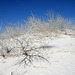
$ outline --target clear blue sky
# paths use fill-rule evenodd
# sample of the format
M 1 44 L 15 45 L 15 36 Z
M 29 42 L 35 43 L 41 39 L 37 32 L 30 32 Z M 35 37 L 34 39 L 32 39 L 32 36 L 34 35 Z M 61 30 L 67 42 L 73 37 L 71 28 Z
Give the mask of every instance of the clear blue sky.
M 24 19 L 27 19 L 31 14 L 31 10 L 33 14 L 40 16 L 44 15 L 44 12 L 45 14 L 47 10 L 51 10 L 56 14 L 60 13 L 61 15 L 62 16 L 71 18 L 75 18 L 75 0 L 0 0 L 0 25 L 1 23 L 1 19 L 2 21 L 3 26 L 4 24 L 8 24 L 10 22 L 15 23 L 13 22 L 18 22 L 18 18 L 19 19 L 21 23 Z

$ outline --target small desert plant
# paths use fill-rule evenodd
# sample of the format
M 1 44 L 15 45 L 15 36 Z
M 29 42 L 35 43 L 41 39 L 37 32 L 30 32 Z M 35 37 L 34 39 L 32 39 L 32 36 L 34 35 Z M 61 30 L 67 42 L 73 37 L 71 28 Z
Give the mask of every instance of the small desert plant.
M 50 37 L 53 36 L 57 36 L 59 34 L 63 34 L 61 33 L 67 34 L 67 30 L 69 29 L 71 24 L 71 20 L 63 18 L 63 17 L 59 15 L 55 16 L 53 15 L 55 14 L 51 13 L 48 11 L 46 14 L 47 17 L 45 21 L 43 18 L 43 20 L 40 18 L 36 18 L 33 14 L 32 17 L 30 17 L 26 23 L 27 26 L 29 26 L 29 29 L 32 34 L 32 32 L 35 33 L 42 33 L 43 35 L 50 36 Z
M 43 54 L 41 53 L 39 48 L 27 48 L 31 45 L 29 45 L 30 43 L 30 39 L 29 41 L 30 37 L 28 40 L 28 37 L 26 37 L 20 38 L 11 36 L 11 39 L 14 39 L 12 40 L 16 42 L 13 44 L 16 44 L 15 48 L 13 45 L 12 49 L 9 45 L 4 45 L 7 43 L 4 43 L 1 41 L 2 42 L 1 47 L 2 47 L 1 50 L 2 48 L 1 56 L 5 57 L 4 58 L 8 56 L 10 57 L 12 54 L 12 52 L 14 52 L 13 56 L 17 55 L 18 56 L 23 56 L 23 59 L 18 63 L 21 64 L 24 62 L 24 64 L 25 66 L 31 64 L 35 59 L 40 60 L 44 60 L 48 62 L 50 61 L 46 60 L 48 59 L 41 55 Z M 12 41 L 8 40 L 8 43 Z M 43 49 L 43 48 L 42 47 L 42 49 Z M 3 53 L 3 51 L 4 51 L 4 52 Z
M 24 62 L 25 65 L 28 65 L 32 63 L 33 62 L 33 58 L 34 59 L 40 60 L 38 59 L 44 60 L 48 62 L 49 62 L 43 55 L 42 57 L 40 50 L 37 48 L 32 49 L 34 48 L 32 48 L 28 49 L 29 45 L 29 40 L 26 41 L 26 38 L 22 39 L 14 38 L 14 41 L 15 39 L 18 44 L 19 42 L 19 47 L 16 47 L 20 50 L 20 54 L 25 57 L 18 63 L 21 64 Z M 13 38 L 13 37 L 12 36 L 12 38 Z M 26 44 L 25 45 L 25 43 L 26 43 Z M 38 50 L 37 51 L 37 49 L 38 49 Z
M 9 38 L 11 37 L 9 36 L 18 37 L 22 35 L 25 35 L 27 33 L 31 34 L 29 33 L 34 34 L 32 33 L 40 34 L 40 33 L 46 36 L 52 37 L 53 36 L 58 36 L 58 35 L 63 33 L 66 34 L 67 34 L 67 30 L 70 29 L 70 25 L 73 23 L 71 23 L 72 21 L 68 19 L 66 19 L 59 15 L 55 16 L 54 15 L 52 11 L 52 13 L 48 11 L 47 12 L 45 15 L 46 16 L 45 20 L 44 18 L 40 19 L 42 18 L 38 18 L 32 14 L 33 15 L 29 17 L 28 21 L 25 21 L 25 23 L 17 24 L 10 24 L 5 27 L 5 31 L 1 34 L 0 35 L 1 35 L 0 38 L 2 35 L 4 39 L 4 37 L 6 38 L 10 37 Z

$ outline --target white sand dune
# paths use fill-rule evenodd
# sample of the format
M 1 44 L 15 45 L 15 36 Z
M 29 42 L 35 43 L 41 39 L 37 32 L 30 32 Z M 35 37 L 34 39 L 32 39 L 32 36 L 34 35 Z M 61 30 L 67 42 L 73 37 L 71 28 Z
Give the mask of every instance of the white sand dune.
M 60 37 L 56 37 L 55 39 L 55 36 L 52 40 L 48 37 L 44 37 L 46 38 L 39 39 L 35 37 L 33 37 L 34 42 L 33 40 L 32 45 L 37 47 L 47 45 L 52 47 L 50 48 L 45 48 L 43 51 L 43 52 L 45 56 L 49 61 L 51 63 L 46 62 L 45 60 L 41 61 L 42 60 L 35 61 L 34 59 L 34 61 L 30 66 L 26 66 L 24 67 L 23 63 L 21 66 L 17 65 L 14 65 L 22 58 L 20 57 L 13 57 L 15 56 L 11 57 L 7 57 L 5 60 L 3 57 L 0 57 L 0 75 L 75 75 L 75 38 L 72 37 L 67 35 L 61 35 Z

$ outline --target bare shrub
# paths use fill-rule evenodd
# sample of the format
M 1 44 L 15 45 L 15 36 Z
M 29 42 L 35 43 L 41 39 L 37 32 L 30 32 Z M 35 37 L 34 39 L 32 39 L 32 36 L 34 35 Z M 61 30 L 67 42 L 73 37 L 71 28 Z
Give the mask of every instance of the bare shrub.
M 54 14 L 48 11 L 47 10 L 46 16 L 48 17 L 47 21 L 48 19 L 47 23 L 48 21 L 49 27 L 51 29 L 49 29 L 52 34 L 53 32 L 56 37 L 58 34 L 63 34 L 61 33 L 67 34 L 67 29 L 69 29 L 71 25 L 71 20 L 70 19 L 66 19 L 59 15 L 55 16 L 54 15 Z
M 27 38 L 23 39 L 14 38 L 14 41 L 15 39 L 18 44 L 19 42 L 19 47 L 16 48 L 19 48 L 20 52 L 21 55 L 25 57 L 18 63 L 21 64 L 24 62 L 24 65 L 28 65 L 32 63 L 33 61 L 33 59 L 41 60 L 39 59 L 44 60 L 48 62 L 50 62 L 46 59 L 48 58 L 45 58 L 45 57 L 41 55 L 41 53 L 39 49 L 37 51 L 37 48 L 32 49 L 34 48 L 28 48 L 29 46 L 29 40 L 27 40 L 25 39 Z M 25 43 L 26 43 L 26 44 L 25 45 Z
M 63 33 L 63 34 L 67 35 L 68 31 L 67 33 L 67 30 L 70 29 L 71 21 L 70 19 L 66 19 L 59 15 L 55 16 L 54 15 L 54 14 L 48 11 L 47 12 L 45 15 L 47 16 L 47 17 L 45 22 L 44 17 L 42 21 L 40 18 L 36 18 L 33 14 L 32 17 L 30 17 L 26 23 L 27 27 L 28 25 L 31 33 L 41 33 L 46 36 L 52 37 L 53 36 L 58 36 L 58 35 Z
M 18 56 L 23 56 L 23 58 L 19 63 L 20 65 L 21 63 L 22 65 L 23 61 L 25 66 L 31 64 L 35 59 L 40 60 L 44 60 L 48 62 L 50 61 L 46 60 L 48 59 L 43 56 L 42 55 L 42 54 L 39 49 L 40 48 L 29 48 L 30 44 L 29 46 L 30 42 L 30 39 L 29 41 L 30 38 L 28 40 L 28 36 L 27 38 L 26 36 L 22 38 L 12 36 L 10 37 L 14 40 L 13 41 L 15 41 L 16 46 L 14 47 L 13 45 L 12 49 L 9 45 L 5 45 L 6 43 L 2 43 L 4 42 L 2 40 L 1 43 L 2 41 L 1 48 L 2 46 L 1 50 L 2 48 L 1 57 L 2 55 L 5 59 L 5 57 L 10 57 L 12 55 L 12 51 L 14 53 L 13 56 L 17 55 Z M 12 41 L 9 40 L 8 40 L 7 44 L 8 43 Z M 38 49 L 38 50 L 37 51 L 37 49 Z M 3 53 L 3 51 L 4 51 L 4 52 Z

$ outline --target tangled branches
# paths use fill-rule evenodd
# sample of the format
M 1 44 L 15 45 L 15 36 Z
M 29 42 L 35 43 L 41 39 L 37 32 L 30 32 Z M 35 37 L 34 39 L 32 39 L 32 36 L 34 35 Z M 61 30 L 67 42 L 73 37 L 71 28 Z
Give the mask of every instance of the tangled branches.
M 45 57 L 40 54 L 41 53 L 40 50 L 36 50 L 36 47 L 35 49 L 31 49 L 27 50 L 28 45 L 29 47 L 28 42 L 25 48 L 23 45 L 23 41 L 22 44 L 20 41 L 21 47 L 22 55 L 25 57 L 18 63 L 21 64 L 24 62 L 24 65 L 28 65 L 32 63 L 35 59 L 40 60 L 38 59 L 43 60 L 44 60 L 49 63 L 49 62 Z M 18 39 L 17 41 L 19 41 Z

